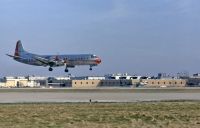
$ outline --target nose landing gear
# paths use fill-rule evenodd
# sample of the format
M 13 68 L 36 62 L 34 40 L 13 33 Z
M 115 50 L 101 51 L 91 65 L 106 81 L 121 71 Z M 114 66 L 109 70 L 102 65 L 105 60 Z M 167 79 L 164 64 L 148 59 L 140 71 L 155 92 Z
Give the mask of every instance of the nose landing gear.
M 65 62 L 65 71 L 66 73 L 69 72 L 67 64 Z
M 66 67 L 65 72 L 69 72 L 69 71 Z

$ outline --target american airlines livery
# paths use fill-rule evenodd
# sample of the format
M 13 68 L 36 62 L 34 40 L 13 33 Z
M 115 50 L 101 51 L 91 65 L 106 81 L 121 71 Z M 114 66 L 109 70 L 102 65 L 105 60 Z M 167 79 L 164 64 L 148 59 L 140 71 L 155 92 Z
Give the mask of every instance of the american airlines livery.
M 38 66 L 42 66 L 46 67 L 49 66 L 49 71 L 53 71 L 53 67 L 56 67 L 65 66 L 65 72 L 69 72 L 68 68 L 73 68 L 76 66 L 84 65 L 88 65 L 90 66 L 89 70 L 92 70 L 92 67 L 95 66 L 99 65 L 101 63 L 101 59 L 95 55 L 93 54 L 86 54 L 68 55 L 39 55 L 27 52 L 23 48 L 21 41 L 17 41 L 16 47 L 14 55 L 6 54 L 10 57 L 19 62 L 26 64 Z

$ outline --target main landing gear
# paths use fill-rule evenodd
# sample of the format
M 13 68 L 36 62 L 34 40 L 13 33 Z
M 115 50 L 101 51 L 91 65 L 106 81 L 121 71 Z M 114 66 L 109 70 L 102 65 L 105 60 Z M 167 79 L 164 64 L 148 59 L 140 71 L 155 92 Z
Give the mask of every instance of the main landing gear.
M 53 71 L 53 68 L 51 67 L 49 67 L 49 71 Z
M 65 72 L 69 72 L 69 71 L 66 67 Z
M 92 71 L 92 66 L 90 66 L 89 70 Z

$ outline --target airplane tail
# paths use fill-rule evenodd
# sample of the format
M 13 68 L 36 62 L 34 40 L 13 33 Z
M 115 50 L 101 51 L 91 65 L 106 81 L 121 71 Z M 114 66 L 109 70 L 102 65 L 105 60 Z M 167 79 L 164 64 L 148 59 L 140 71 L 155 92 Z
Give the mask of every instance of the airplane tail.
M 20 40 L 18 40 L 16 45 L 15 52 L 14 56 L 18 56 L 18 58 L 21 54 L 21 53 L 25 52 L 25 51 Z

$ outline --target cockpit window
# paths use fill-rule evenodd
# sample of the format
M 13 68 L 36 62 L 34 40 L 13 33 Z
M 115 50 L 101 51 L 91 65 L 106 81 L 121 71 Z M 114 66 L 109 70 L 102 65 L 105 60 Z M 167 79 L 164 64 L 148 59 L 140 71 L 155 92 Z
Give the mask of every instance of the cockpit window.
M 96 55 L 92 55 L 91 58 L 96 58 L 97 56 Z

